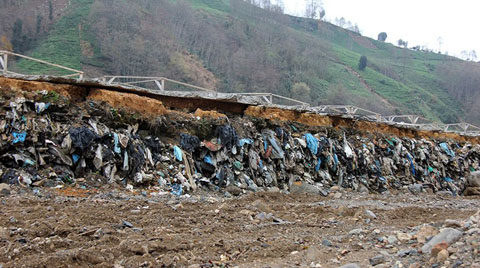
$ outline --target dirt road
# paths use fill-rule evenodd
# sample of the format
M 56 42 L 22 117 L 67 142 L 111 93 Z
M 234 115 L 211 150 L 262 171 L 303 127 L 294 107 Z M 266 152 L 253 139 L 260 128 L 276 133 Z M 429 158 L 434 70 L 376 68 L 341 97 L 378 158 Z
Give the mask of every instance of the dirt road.
M 480 208 L 480 200 L 432 195 L 371 195 L 347 192 L 337 192 L 336 196 L 326 197 L 306 195 L 286 195 L 279 193 L 252 193 L 240 197 L 226 198 L 221 194 L 201 192 L 189 197 L 133 192 L 116 189 L 105 189 L 97 191 L 74 189 L 51 189 L 41 188 L 34 191 L 13 187 L 12 193 L 1 198 L 0 217 L 0 264 L 6 267 L 339 267 L 348 263 L 356 263 L 361 267 L 368 267 L 372 264 L 370 258 L 380 255 L 384 258 L 376 267 L 426 267 L 431 255 L 417 252 L 421 244 L 415 234 L 423 224 L 429 224 L 435 228 L 441 228 L 446 219 L 462 221 L 474 214 Z M 445 267 L 468 267 L 478 259 L 478 233 L 474 244 L 469 238 L 453 245 Z

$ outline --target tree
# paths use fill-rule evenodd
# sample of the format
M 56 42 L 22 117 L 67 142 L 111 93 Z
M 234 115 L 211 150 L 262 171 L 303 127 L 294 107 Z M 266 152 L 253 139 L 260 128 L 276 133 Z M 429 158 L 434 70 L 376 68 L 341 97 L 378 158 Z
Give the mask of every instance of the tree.
M 437 41 L 439 45 L 438 53 L 439 52 L 440 53 L 441 52 L 441 48 L 443 43 L 443 38 L 442 37 L 438 37 L 437 40 Z
M 49 20 L 52 21 L 53 19 L 53 8 L 52 1 L 50 0 L 49 3 Z
M 398 46 L 403 46 L 405 49 L 408 45 L 408 41 L 405 41 L 401 39 L 400 38 L 397 42 Z
M 302 82 L 298 82 L 293 85 L 290 91 L 291 95 L 292 98 L 297 99 L 304 101 L 308 101 L 310 98 L 310 94 L 311 90 L 309 86 L 306 83 Z
M 1 36 L 0 41 L 0 49 L 9 51 L 13 51 L 13 47 L 9 40 L 8 40 L 6 36 Z
M 13 48 L 15 52 L 21 52 L 23 51 L 22 46 L 23 48 L 23 40 L 22 35 L 23 21 L 20 19 L 18 19 L 14 22 L 12 36 L 11 41 Z
M 43 18 L 41 15 L 37 15 L 36 29 L 36 33 L 37 35 L 39 34 L 41 30 L 41 26 Z
M 323 10 L 322 4 L 323 5 L 321 0 L 306 0 L 306 6 L 305 13 L 305 17 L 313 19 L 320 18 L 322 13 L 321 10 Z
M 367 66 L 367 61 L 368 61 L 366 56 L 362 55 L 360 58 L 359 63 L 359 67 L 358 65 L 359 70 L 364 70 Z
M 385 42 L 387 38 L 387 36 L 388 36 L 386 32 L 382 32 L 378 34 L 378 41 L 380 41 Z

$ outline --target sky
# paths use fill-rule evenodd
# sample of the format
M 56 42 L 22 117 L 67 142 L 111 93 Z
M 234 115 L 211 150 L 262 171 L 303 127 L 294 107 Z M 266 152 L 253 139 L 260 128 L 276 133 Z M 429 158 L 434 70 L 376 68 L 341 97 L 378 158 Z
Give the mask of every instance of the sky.
M 387 42 L 396 44 L 399 39 L 407 41 L 409 46 L 425 46 L 435 51 L 439 50 L 450 55 L 460 56 L 460 52 L 464 50 L 475 50 L 480 58 L 480 36 L 476 27 L 480 26 L 480 1 L 475 0 L 360 0 L 323 0 L 323 5 L 326 12 L 326 19 L 330 21 L 343 17 L 353 23 L 357 23 L 363 35 L 376 39 L 379 32 L 386 32 L 388 36 Z M 283 0 L 286 13 L 294 15 L 303 15 L 305 8 L 305 0 Z M 442 40 L 442 45 L 438 40 L 440 36 Z

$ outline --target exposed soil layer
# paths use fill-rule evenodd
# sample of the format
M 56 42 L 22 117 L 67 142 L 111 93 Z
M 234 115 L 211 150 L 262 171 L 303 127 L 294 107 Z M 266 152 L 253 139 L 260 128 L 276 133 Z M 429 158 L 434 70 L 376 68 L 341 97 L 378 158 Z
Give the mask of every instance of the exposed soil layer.
M 45 82 L 30 81 L 0 77 L 0 89 L 7 90 L 41 91 L 43 90 L 54 91 L 74 101 L 84 101 L 87 97 L 104 101 L 115 107 L 129 108 L 134 111 L 147 113 L 151 112 L 155 115 L 166 113 L 165 109 L 181 109 L 192 113 L 199 109 L 197 116 L 203 117 L 207 111 L 212 118 L 222 117 L 217 112 L 240 114 L 252 117 L 291 123 L 295 122 L 306 126 L 321 127 L 331 127 L 357 130 L 366 134 L 373 134 L 394 135 L 400 137 L 418 138 L 447 140 L 452 139 L 464 142 L 479 143 L 480 138 L 463 136 L 453 133 L 447 133 L 436 131 L 421 131 L 413 129 L 395 127 L 387 124 L 364 121 L 333 116 L 328 116 L 278 108 L 273 108 L 236 103 L 218 100 L 187 98 L 159 95 L 120 88 L 116 89 L 92 89 L 88 87 L 68 84 L 60 84 Z
M 89 91 L 88 99 L 105 102 L 111 106 L 115 108 L 123 108 L 135 113 L 139 113 L 147 117 L 151 116 L 152 117 L 167 114 L 167 109 L 163 105 L 161 101 L 155 99 L 139 96 L 135 94 L 129 93 L 123 93 L 100 89 L 93 89 Z

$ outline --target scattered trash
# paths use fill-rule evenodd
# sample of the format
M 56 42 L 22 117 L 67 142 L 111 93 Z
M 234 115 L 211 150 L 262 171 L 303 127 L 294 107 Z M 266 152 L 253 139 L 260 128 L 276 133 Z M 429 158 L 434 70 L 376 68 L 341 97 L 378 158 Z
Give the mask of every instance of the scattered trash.
M 26 132 L 14 132 L 12 133 L 13 139 L 12 144 L 20 143 L 24 143 L 26 138 L 27 134 Z
M 210 126 L 216 131 L 200 138 L 191 134 L 170 132 L 169 140 L 150 130 L 146 123 L 132 125 L 111 121 L 105 114 L 105 108 L 91 102 L 81 108 L 74 105 L 67 107 L 55 104 L 55 114 L 51 104 L 38 102 L 33 105 L 22 105 L 26 102 L 35 102 L 24 99 L 14 99 L 3 107 L 7 115 L 0 121 L 3 153 L 0 157 L 0 182 L 29 185 L 43 179 L 53 180 L 53 185 L 61 185 L 75 182 L 76 178 L 85 178 L 93 174 L 105 177 L 109 183 L 120 182 L 134 186 L 155 184 L 177 195 L 182 195 L 196 189 L 198 185 L 212 188 L 235 186 L 243 192 L 275 187 L 282 191 L 328 195 L 330 187 L 335 185 L 364 192 L 384 192 L 390 189 L 407 189 L 416 195 L 430 189 L 434 192 L 463 193 L 467 187 L 469 194 L 480 193 L 480 181 L 468 175 L 480 168 L 480 145 L 453 141 L 442 141 L 381 136 L 362 137 L 344 130 L 324 129 L 306 131 L 292 125 L 286 129 L 275 125 L 252 124 L 234 116 L 226 124 Z M 51 169 L 55 176 L 47 176 L 39 171 Z M 192 133 L 197 133 L 198 129 L 191 128 Z

